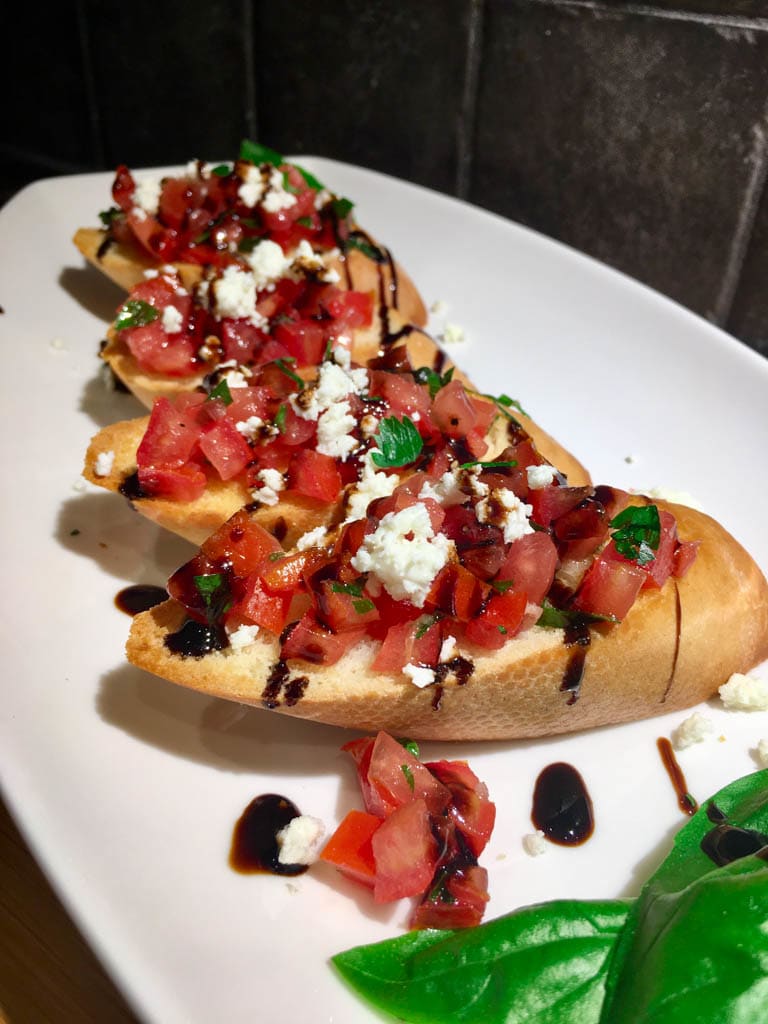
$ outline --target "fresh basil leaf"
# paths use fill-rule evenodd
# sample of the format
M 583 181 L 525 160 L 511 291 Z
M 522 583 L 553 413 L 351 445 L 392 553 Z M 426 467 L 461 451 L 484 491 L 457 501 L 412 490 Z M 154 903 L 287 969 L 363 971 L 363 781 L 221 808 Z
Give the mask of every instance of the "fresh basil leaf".
M 193 576 L 193 581 L 196 588 L 203 600 L 207 608 L 210 608 L 214 597 L 217 592 L 224 584 L 224 578 L 222 574 L 217 573 Z
M 250 236 L 240 240 L 237 247 L 239 252 L 246 253 L 252 253 L 264 239 L 260 236 Z
M 372 600 L 365 598 L 360 598 L 353 600 L 353 608 L 358 614 L 362 615 L 374 610 L 375 606 Z
M 652 504 L 647 506 L 629 506 L 609 522 L 613 531 L 612 538 L 617 550 L 623 557 L 635 561 L 642 567 L 655 559 L 655 550 L 659 547 L 661 532 L 660 519 L 657 506 Z
M 117 207 L 110 207 L 110 208 L 99 213 L 99 218 L 102 224 L 107 227 L 111 225 L 115 219 L 123 215 L 123 211 Z
M 415 782 L 413 773 L 410 767 L 406 764 L 401 764 L 401 770 L 411 791 L 414 792 Z
M 542 613 L 537 621 L 536 625 L 549 628 L 565 629 L 574 625 L 596 623 L 617 623 L 621 621 L 614 617 L 568 609 L 558 609 L 546 600 L 542 603 Z
M 241 143 L 239 154 L 239 159 L 248 161 L 254 164 L 259 165 L 264 163 L 278 166 L 284 163 L 283 156 L 274 150 L 248 139 L 244 139 Z
M 285 552 L 281 551 L 276 551 L 271 553 L 268 557 L 268 561 L 275 562 L 281 560 L 286 557 Z
M 440 617 L 439 614 L 423 615 L 418 621 L 418 625 L 414 635 L 414 639 L 421 639 L 431 627 L 435 625 L 439 621 Z
M 363 587 L 362 583 L 348 583 L 346 584 L 333 581 L 331 587 L 332 592 L 347 594 L 356 597 L 362 597 Z
M 418 758 L 420 752 L 418 744 L 415 741 L 403 738 L 400 738 L 398 741 L 405 749 L 415 757 Z
M 232 168 L 227 164 L 220 164 L 211 168 L 211 172 L 210 173 L 219 177 L 224 177 L 228 175 L 232 172 Z
M 137 299 L 129 299 L 123 305 L 118 312 L 114 325 L 115 330 L 119 331 L 147 325 L 158 319 L 160 315 L 157 309 L 143 300 Z
M 276 413 L 274 422 L 280 433 L 285 433 L 286 424 L 287 408 L 283 402 L 279 407 Z
M 311 217 L 301 217 L 296 220 L 297 224 L 308 229 L 312 228 L 313 224 Z
M 290 180 L 288 172 L 283 172 L 283 190 L 291 194 L 296 195 L 300 192 L 299 188 L 293 185 Z
M 627 904 L 621 901 L 560 901 L 527 908 L 470 929 L 451 931 L 421 930 L 370 946 L 359 947 L 333 957 L 333 963 L 345 980 L 375 1007 L 413 1024 L 595 1024 L 602 1004 L 605 966 L 627 914 Z M 440 900 L 439 885 L 431 895 Z
M 514 586 L 514 581 L 510 580 L 499 580 L 495 581 L 491 581 L 491 587 L 501 594 L 505 593 Z
M 275 365 L 298 386 L 299 391 L 303 390 L 305 383 L 303 379 L 291 369 L 288 363 L 288 359 L 282 357 L 274 360 Z M 295 360 L 290 361 L 295 362 Z
M 416 460 L 423 448 L 423 441 L 414 423 L 407 415 L 401 420 L 393 416 L 383 418 L 379 423 L 377 433 L 372 437 L 378 448 L 371 450 L 371 459 L 378 468 L 390 468 L 406 466 Z
M 509 411 L 510 408 L 514 408 L 522 414 L 528 417 L 527 413 L 519 402 L 504 394 L 497 396 L 487 393 L 483 393 L 475 391 L 469 392 L 494 403 L 499 411 L 507 418 L 516 423 L 519 422 L 514 418 Z
M 354 207 L 354 203 L 348 199 L 339 197 L 337 197 L 332 200 L 332 207 L 336 217 L 340 220 L 345 220 L 349 215 Z
M 474 460 L 460 465 L 459 469 L 469 469 L 479 465 L 482 469 L 505 468 L 512 468 L 518 465 L 517 460 L 501 460 L 484 462 L 480 460 Z
M 312 189 L 316 191 L 322 191 L 324 187 L 320 181 L 317 178 L 304 168 L 299 165 L 294 165 L 302 176 L 306 184 Z
M 220 399 L 226 405 L 232 404 L 233 400 L 227 380 L 223 379 L 215 386 L 207 396 L 206 401 L 210 401 L 216 399 Z
M 383 251 L 358 234 L 352 233 L 343 243 L 344 249 L 356 249 L 375 262 L 381 264 L 386 262 L 386 257 Z
M 456 368 L 452 367 L 442 376 L 434 370 L 428 367 L 421 367 L 413 372 L 413 376 L 416 383 L 428 385 L 430 396 L 433 400 L 439 390 L 448 384 L 452 379 Z

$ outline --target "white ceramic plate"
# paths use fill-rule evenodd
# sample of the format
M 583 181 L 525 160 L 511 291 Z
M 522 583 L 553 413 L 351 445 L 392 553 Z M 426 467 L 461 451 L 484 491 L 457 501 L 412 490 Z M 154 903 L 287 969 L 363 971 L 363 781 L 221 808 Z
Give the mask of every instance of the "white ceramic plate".
M 334 975 L 327 958 L 343 948 L 400 934 L 409 909 L 403 904 L 383 909 L 321 867 L 292 880 L 235 874 L 226 864 L 232 826 L 251 798 L 278 791 L 332 826 L 359 801 L 350 760 L 338 751 L 347 733 L 212 701 L 143 674 L 124 663 L 122 649 L 130 621 L 112 603 L 120 587 L 133 582 L 162 582 L 192 550 L 143 521 L 115 496 L 76 489 L 86 443 L 100 425 L 138 413 L 134 400 L 105 391 L 98 376 L 97 345 L 122 296 L 81 259 L 70 240 L 77 226 L 93 224 L 109 202 L 110 174 L 42 180 L 20 193 L 0 214 L 0 339 L 3 355 L 2 402 L 3 696 L 0 702 L 0 753 L 5 793 L 44 867 L 111 972 L 145 1020 L 170 1024 L 267 1019 L 355 1024 L 374 1017 Z M 303 163 L 334 190 L 357 201 L 360 222 L 388 243 L 419 284 L 428 304 L 441 299 L 467 334 L 454 356 L 485 390 L 510 393 L 590 467 L 596 481 L 631 487 L 666 486 L 691 493 L 767 566 L 765 447 L 768 440 L 768 362 L 701 320 L 636 283 L 542 237 L 461 203 L 367 171 L 308 157 Z M 685 716 L 678 715 L 551 741 L 424 746 L 425 755 L 467 757 L 498 803 L 498 827 L 482 860 L 490 874 L 490 918 L 528 902 L 557 897 L 609 897 L 635 892 L 683 822 L 654 744 Z M 578 849 L 551 848 L 536 860 L 522 852 L 537 771 L 553 760 L 571 761 L 582 773 L 595 800 L 595 837 Z M 717 739 L 679 755 L 691 789 L 700 798 L 755 767 L 753 748 L 768 732 L 768 714 L 725 713 L 712 701 Z

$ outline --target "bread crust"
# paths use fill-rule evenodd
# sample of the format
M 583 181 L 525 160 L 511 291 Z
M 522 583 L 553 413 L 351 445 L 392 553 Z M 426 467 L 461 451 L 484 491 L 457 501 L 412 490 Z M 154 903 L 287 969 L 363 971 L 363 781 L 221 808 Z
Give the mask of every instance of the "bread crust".
M 329 261 L 328 266 L 339 271 L 341 287 L 364 292 L 374 291 L 379 302 L 398 311 L 405 319 L 424 327 L 428 318 L 426 307 L 413 281 L 404 269 L 395 261 L 378 264 L 359 250 L 352 249 L 345 255 L 340 255 Z M 107 230 L 95 228 L 79 228 L 73 237 L 73 242 L 86 260 L 102 272 L 121 288 L 128 291 L 145 279 L 145 271 L 158 268 L 159 263 L 137 247 L 111 240 Z M 203 269 L 200 265 L 180 262 L 175 265 L 186 288 L 191 288 L 202 279 Z
M 243 649 L 218 651 L 199 658 L 174 656 L 164 644 L 164 638 L 181 626 L 186 612 L 171 600 L 134 618 L 126 650 L 132 664 L 173 682 L 210 695 L 262 707 L 293 716 L 365 731 L 384 730 L 418 739 L 470 741 L 542 737 L 640 719 L 688 707 L 712 696 L 732 673 L 748 671 L 768 655 L 768 584 L 757 566 L 739 543 L 710 517 L 685 507 L 657 502 L 676 516 L 680 538 L 700 540 L 698 557 L 682 581 L 671 578 L 660 591 L 644 590 L 622 624 L 593 628 L 577 700 L 571 702 L 562 685 L 576 648 L 566 646 L 564 631 L 534 627 L 493 653 L 462 647 L 461 654 L 472 661 L 474 671 L 463 685 L 450 671 L 439 694 L 435 686 L 419 689 L 403 676 L 375 673 L 369 668 L 377 646 L 370 640 L 358 645 L 333 666 L 316 666 L 296 661 L 288 665 L 292 686 L 275 686 L 274 670 L 279 648 L 275 638 L 257 637 L 255 643 Z

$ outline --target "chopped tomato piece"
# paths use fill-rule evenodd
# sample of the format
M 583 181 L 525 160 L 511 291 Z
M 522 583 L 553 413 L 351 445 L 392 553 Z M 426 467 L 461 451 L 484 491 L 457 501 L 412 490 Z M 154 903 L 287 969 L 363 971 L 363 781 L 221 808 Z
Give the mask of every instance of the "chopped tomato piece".
M 379 614 L 373 602 L 362 594 L 354 584 L 346 584 L 339 581 L 326 579 L 321 581 L 319 587 L 312 588 L 318 619 L 336 633 L 365 626 L 378 620 Z
M 294 591 L 300 586 L 305 577 L 313 572 L 323 564 L 328 562 L 328 557 L 323 551 L 316 549 L 308 549 L 303 551 L 299 551 L 277 558 L 262 569 L 260 574 L 265 586 L 274 591 Z
M 199 444 L 203 453 L 216 470 L 222 480 L 229 480 L 239 475 L 252 459 L 252 450 L 229 416 L 225 416 L 219 420 L 201 436 Z
M 190 402 L 184 407 L 175 406 L 167 397 L 159 398 L 154 402 L 147 427 L 137 450 L 137 463 L 140 469 L 158 465 L 171 466 L 182 466 L 191 458 L 200 437 L 200 427 L 196 420 L 196 409 L 203 401 L 202 396 L 194 396 L 200 400 L 193 406 Z
M 347 744 L 341 749 L 350 753 L 357 763 L 359 780 L 367 812 L 384 818 L 398 807 L 415 799 L 423 799 L 431 814 L 440 814 L 445 810 L 451 798 L 451 792 L 437 780 L 425 765 L 400 743 L 385 732 L 379 732 L 375 738 L 368 738 Z
M 315 664 L 331 665 L 336 663 L 364 634 L 364 629 L 352 629 L 340 634 L 335 634 L 318 620 L 314 612 L 309 610 L 290 629 L 282 644 L 280 657 L 285 660 L 296 658 Z
M 285 627 L 292 598 L 290 594 L 276 594 L 265 589 L 263 582 L 258 576 L 249 576 L 246 582 L 244 596 L 231 608 L 230 615 L 237 620 L 245 620 L 260 626 L 274 634 L 279 635 Z
M 451 802 L 448 808 L 448 812 L 458 830 L 466 841 L 475 857 L 480 855 L 488 842 L 495 823 L 496 811 L 495 805 L 489 799 L 487 786 L 479 780 L 465 761 L 426 762 L 425 767 L 451 792 Z
M 308 320 L 298 320 L 300 321 L 280 323 L 274 329 L 274 339 L 280 343 L 297 362 L 299 366 L 318 365 L 323 357 L 326 341 L 324 328 L 319 322 Z
M 374 900 L 378 903 L 387 902 L 405 897 L 419 895 L 430 885 L 438 862 L 438 851 L 437 844 L 431 829 L 429 812 L 424 799 L 416 799 L 397 808 L 382 823 L 372 836 L 372 845 L 376 870 L 374 885 Z
M 524 591 L 509 590 L 501 594 L 494 594 L 482 612 L 466 624 L 465 631 L 466 638 L 486 649 L 492 650 L 501 648 L 507 640 L 514 636 L 519 630 L 523 621 L 528 598 Z
M 489 898 L 487 870 L 477 865 L 470 865 L 453 871 L 447 871 L 445 879 L 437 882 L 433 890 L 418 906 L 411 918 L 410 927 L 415 928 L 452 929 L 472 927 L 480 924 Z
M 245 510 L 240 510 L 204 542 L 201 549 L 202 555 L 215 563 L 225 563 L 231 565 L 232 574 L 237 577 L 244 578 L 260 569 L 261 565 L 273 553 L 283 551 L 280 543 L 259 524 L 251 520 Z
M 679 543 L 674 556 L 673 575 L 677 578 L 683 578 L 692 565 L 696 558 L 700 542 L 683 541 Z
M 453 379 L 449 384 L 439 390 L 435 396 L 432 408 L 432 418 L 435 424 L 448 436 L 456 438 L 465 438 L 476 427 L 478 420 L 478 412 L 461 382 Z
M 207 485 L 206 474 L 196 465 L 175 466 L 151 465 L 138 468 L 138 479 L 141 490 L 148 496 L 161 497 L 180 502 L 191 502 L 197 500 L 204 492 Z
M 372 837 L 382 823 L 382 819 L 362 811 L 352 810 L 346 816 L 326 844 L 320 854 L 320 859 L 332 864 L 345 876 L 372 889 L 374 885 L 375 875 L 375 865 L 372 844 Z
M 332 457 L 310 448 L 303 448 L 293 455 L 288 470 L 288 487 L 306 496 L 325 502 L 331 502 L 337 499 L 342 489 L 342 482 L 335 461 Z
M 624 619 L 637 597 L 647 577 L 645 570 L 636 564 L 615 558 L 607 557 L 603 553 L 588 571 L 573 601 L 574 607 L 582 611 L 612 617 L 620 620 Z
M 524 591 L 532 603 L 540 604 L 551 587 L 558 562 L 557 548 L 549 534 L 538 531 L 523 536 L 510 544 L 508 551 L 498 571 L 497 580 L 501 582 L 511 582 L 516 590 Z

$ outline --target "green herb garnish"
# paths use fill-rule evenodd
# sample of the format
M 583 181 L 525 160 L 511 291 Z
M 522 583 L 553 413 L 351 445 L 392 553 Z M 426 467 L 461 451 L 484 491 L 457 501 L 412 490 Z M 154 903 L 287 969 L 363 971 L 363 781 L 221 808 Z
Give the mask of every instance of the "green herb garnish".
M 501 594 L 505 593 L 509 590 L 514 587 L 514 581 L 510 580 L 498 580 L 496 581 L 491 581 L 491 587 Z
M 418 758 L 420 752 L 418 744 L 412 740 L 404 738 L 400 738 L 398 741 L 404 748 L 416 758 Z
M 283 187 L 285 191 L 294 195 L 297 195 L 300 191 L 298 187 L 294 186 L 290 181 L 288 172 L 283 172 Z
M 394 416 L 383 418 L 379 423 L 378 430 L 373 439 L 378 448 L 371 450 L 371 459 L 378 468 L 402 467 L 410 464 L 418 457 L 423 448 L 423 441 L 413 421 L 407 415 L 401 420 Z
M 239 154 L 239 159 L 248 161 L 254 164 L 259 165 L 264 163 L 278 166 L 282 164 L 284 160 L 281 154 L 274 150 L 250 140 L 244 139 L 241 143 Z
M 143 300 L 137 299 L 128 299 L 119 310 L 114 325 L 115 330 L 120 331 L 141 326 L 146 326 L 159 318 L 160 314 L 156 308 Z
M 355 612 L 361 615 L 365 614 L 375 609 L 375 605 L 370 599 L 364 598 L 359 598 L 352 601 Z
M 251 236 L 240 240 L 237 247 L 239 252 L 248 253 L 252 253 L 256 248 L 264 239 L 259 236 Z
M 549 628 L 565 629 L 575 625 L 606 622 L 611 623 L 616 623 L 620 621 L 613 616 L 607 616 L 575 610 L 558 609 L 545 599 L 542 606 L 542 611 L 536 625 Z
M 224 585 L 224 578 L 222 574 L 218 573 L 210 574 L 197 575 L 193 577 L 193 581 L 196 588 L 203 600 L 207 608 L 210 608 L 213 600 L 217 592 Z
M 428 367 L 421 367 L 413 372 L 413 376 L 416 383 L 428 385 L 430 396 L 433 400 L 439 390 L 448 384 L 452 380 L 455 368 L 452 367 L 442 376 L 432 369 Z
M 287 407 L 283 402 L 278 409 L 274 421 L 280 433 L 284 433 L 286 425 Z
M 343 243 L 343 247 L 346 249 L 352 248 L 360 251 L 366 256 L 375 262 L 381 264 L 387 261 L 384 252 L 379 248 L 357 234 L 351 234 Z
M 480 460 L 474 460 L 460 465 L 459 468 L 463 470 L 472 468 L 479 465 L 482 469 L 505 468 L 512 468 L 518 465 L 517 460 L 501 460 L 484 462 Z
M 347 594 L 356 597 L 361 597 L 363 590 L 363 584 L 359 583 L 346 583 L 346 584 L 334 581 L 331 586 L 331 592 Z
M 420 618 L 414 637 L 416 639 L 421 639 L 431 627 L 439 621 L 440 617 L 437 613 L 430 615 L 425 615 Z
M 104 226 L 109 227 L 117 217 L 122 216 L 123 211 L 117 207 L 110 207 L 110 208 L 99 213 L 99 219 Z
M 219 399 L 226 405 L 232 404 L 233 400 L 229 386 L 226 379 L 222 379 L 210 392 L 205 401 L 210 401 L 215 399 Z
M 322 191 L 324 187 L 320 181 L 312 174 L 300 165 L 294 165 L 299 172 L 307 185 L 312 189 L 316 191 Z
M 281 560 L 286 557 L 285 552 L 281 551 L 276 551 L 271 553 L 268 557 L 268 561 L 275 562 Z
M 400 767 L 411 791 L 413 792 L 415 787 L 415 783 L 413 773 L 410 767 L 406 764 L 402 764 Z
M 308 229 L 311 229 L 313 225 L 312 219 L 309 217 L 301 217 L 296 220 L 297 224 Z
M 333 199 L 332 204 L 333 211 L 339 220 L 343 220 L 347 218 L 354 207 L 354 203 L 348 199 L 344 198 L 338 197 Z
M 274 364 L 297 385 L 299 390 L 303 390 L 305 383 L 302 378 L 291 369 L 289 365 L 289 358 L 284 358 L 282 357 L 274 360 Z M 296 361 L 290 357 L 291 363 Z
M 219 177 L 223 177 L 229 175 L 232 170 L 228 164 L 220 164 L 211 168 L 211 173 Z
M 632 506 L 625 509 L 609 522 L 614 531 L 612 538 L 618 552 L 624 557 L 636 562 L 642 567 L 655 559 L 655 551 L 659 546 L 661 531 L 658 509 L 655 504 L 642 507 Z
M 483 393 L 467 389 L 469 393 L 485 398 L 494 403 L 501 413 L 506 417 L 514 422 L 518 422 L 515 418 L 509 411 L 510 408 L 514 408 L 522 414 L 527 416 L 528 415 L 519 402 L 505 394 L 496 396 L 488 393 Z

